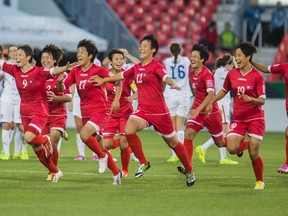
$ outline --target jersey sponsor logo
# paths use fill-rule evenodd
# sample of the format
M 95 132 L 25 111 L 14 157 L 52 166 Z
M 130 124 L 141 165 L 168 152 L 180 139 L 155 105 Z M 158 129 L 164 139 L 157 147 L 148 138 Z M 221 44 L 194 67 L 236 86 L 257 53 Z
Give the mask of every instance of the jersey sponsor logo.
M 139 71 L 145 71 L 145 68 L 139 68 Z
M 238 78 L 239 81 L 247 81 L 247 79 L 243 78 Z
M 246 89 L 249 90 L 249 89 L 253 89 L 253 86 L 247 86 Z
M 88 74 L 80 74 L 80 76 L 88 76 Z
M 30 77 L 27 75 L 21 75 L 21 77 Z

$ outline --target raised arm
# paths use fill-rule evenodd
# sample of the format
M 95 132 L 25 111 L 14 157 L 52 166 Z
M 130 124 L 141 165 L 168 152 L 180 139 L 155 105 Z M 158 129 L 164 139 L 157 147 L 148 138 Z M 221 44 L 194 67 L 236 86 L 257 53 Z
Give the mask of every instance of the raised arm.
M 141 61 L 137 58 L 133 56 L 129 53 L 127 49 L 118 49 L 124 53 L 125 58 L 129 59 L 133 64 L 141 63 L 139 62 Z
M 96 75 L 94 76 L 92 76 L 88 79 L 92 82 L 96 84 L 93 85 L 98 86 L 99 86 L 107 82 L 114 82 L 118 81 L 123 80 L 122 73 L 118 73 L 114 75 L 114 76 L 102 78 Z
M 270 73 L 267 66 L 264 65 L 260 63 L 255 61 L 256 60 L 252 60 L 252 62 L 251 62 L 254 67 L 262 72 L 266 73 Z
M 64 66 L 59 67 L 55 68 L 52 68 L 52 74 L 55 75 L 65 72 L 69 70 L 71 70 L 75 67 L 77 63 L 75 62 L 71 64 L 69 62 Z

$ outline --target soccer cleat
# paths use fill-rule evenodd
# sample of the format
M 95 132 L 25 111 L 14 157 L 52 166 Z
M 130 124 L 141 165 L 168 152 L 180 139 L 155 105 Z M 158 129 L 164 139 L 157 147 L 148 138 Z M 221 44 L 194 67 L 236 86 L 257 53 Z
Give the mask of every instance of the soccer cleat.
M 3 152 L 1 152 L 0 155 L 0 159 L 2 159 L 2 158 L 5 153 Z
M 139 178 L 144 175 L 144 172 L 148 170 L 149 168 L 150 170 L 151 165 L 149 161 L 144 164 L 141 164 L 138 169 L 136 173 L 135 174 L 135 178 Z
M 28 151 L 22 151 L 20 157 L 21 160 L 29 160 Z
M 122 170 L 122 176 L 124 177 L 128 177 L 129 174 L 127 170 Z
M 4 153 L 1 158 L 3 160 L 9 160 L 10 158 L 10 154 L 6 154 Z
M 59 181 L 59 180 L 63 175 L 63 174 L 60 170 L 56 173 L 54 173 L 52 174 L 52 178 L 51 182 L 54 182 L 55 183 Z
M 256 181 L 256 183 L 254 189 L 257 190 L 263 190 L 265 187 L 265 183 L 262 181 Z
M 238 161 L 234 161 L 228 158 L 227 158 L 223 160 L 220 160 L 220 164 L 223 165 L 236 165 L 240 163 Z
M 186 175 L 185 170 L 186 169 L 182 166 L 177 166 L 177 170 L 181 173 L 185 175 Z
M 239 158 L 243 156 L 243 152 L 239 152 L 238 154 L 237 152 L 237 155 Z
M 44 144 L 42 144 L 43 148 L 45 152 L 45 156 L 46 158 L 50 158 L 51 157 L 53 153 L 53 149 L 51 143 L 50 138 L 49 136 L 45 136 L 47 137 L 47 142 Z
M 120 169 L 119 172 L 117 175 L 113 176 L 113 185 L 120 185 L 121 184 L 122 172 Z
M 97 154 L 94 154 L 92 158 L 93 161 L 98 161 L 99 159 Z
M 139 161 L 139 159 L 134 155 L 136 154 L 132 153 L 130 155 L 130 161 L 140 162 Z
M 48 173 L 48 175 L 46 181 L 52 181 L 53 175 L 53 173 Z
M 13 158 L 14 159 L 20 159 L 21 158 L 21 154 L 19 153 L 20 154 L 13 155 L 12 159 Z
M 196 179 L 194 175 L 193 171 L 191 172 L 186 174 L 186 184 L 189 188 L 190 187 L 194 184 Z
M 67 130 L 64 130 L 62 136 L 67 142 L 70 138 L 69 134 L 65 131 Z
M 288 174 L 288 164 L 284 163 L 286 164 L 282 164 L 284 165 L 276 170 L 278 171 L 276 172 L 284 174 Z
M 169 162 L 179 162 L 180 161 L 178 157 L 177 156 L 175 157 L 171 157 L 166 161 Z
M 82 160 L 86 160 L 86 157 L 81 155 L 78 155 L 74 157 L 74 160 L 81 161 Z
M 100 174 L 104 173 L 107 167 L 108 156 L 106 153 L 104 158 L 99 158 L 98 162 L 99 160 L 99 166 L 98 171 Z
M 202 149 L 202 146 L 197 146 L 195 150 L 196 154 L 197 153 L 199 160 L 203 163 L 205 163 L 205 159 L 206 151 Z

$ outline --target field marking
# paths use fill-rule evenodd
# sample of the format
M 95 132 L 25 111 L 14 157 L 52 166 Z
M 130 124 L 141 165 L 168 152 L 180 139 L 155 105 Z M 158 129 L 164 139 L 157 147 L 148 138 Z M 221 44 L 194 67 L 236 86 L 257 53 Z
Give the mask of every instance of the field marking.
M 1 170 L 0 168 L 0 172 L 5 173 L 39 173 L 37 174 L 48 173 L 46 172 L 41 171 L 23 170 Z M 64 175 L 76 175 L 93 176 L 97 176 L 102 175 L 104 174 L 92 173 L 94 172 L 89 173 L 81 172 L 63 172 Z M 242 176 L 213 176 L 213 179 L 225 179 L 229 178 L 236 179 L 240 179 L 244 177 Z M 176 172 L 175 175 L 154 175 L 148 174 L 145 176 L 156 177 L 176 177 L 180 175 L 180 176 L 184 176 L 179 173 Z M 265 179 L 278 179 L 277 177 L 265 176 Z M 204 177 L 211 178 L 211 175 L 200 175 L 200 178 L 206 178 Z M 245 179 L 254 179 L 255 177 L 251 175 L 252 176 L 246 176 Z M 129 177 L 133 176 L 133 173 L 131 176 L 131 173 Z M 196 172 L 196 178 L 198 177 Z M 280 174 L 279 174 L 280 176 L 282 175 Z

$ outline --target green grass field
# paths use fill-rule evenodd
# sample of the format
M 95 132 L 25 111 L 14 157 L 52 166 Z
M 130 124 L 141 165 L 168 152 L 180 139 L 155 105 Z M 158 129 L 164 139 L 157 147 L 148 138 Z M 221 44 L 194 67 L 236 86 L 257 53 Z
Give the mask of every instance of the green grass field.
M 64 174 L 58 183 L 46 182 L 47 172 L 43 166 L 38 162 L 30 146 L 29 151 L 30 160 L 26 161 L 14 160 L 0 161 L 0 215 L 81 215 L 152 215 L 180 215 L 209 215 L 234 216 L 239 215 L 243 216 L 252 215 L 288 215 L 286 210 L 288 193 L 288 175 L 278 174 L 275 169 L 284 163 L 285 153 L 285 144 L 284 133 L 266 133 L 260 152 L 265 164 L 264 170 L 266 187 L 263 191 L 254 191 L 255 178 L 247 151 L 240 159 L 234 156 L 229 157 L 239 161 L 240 165 L 219 165 L 219 150 L 214 146 L 206 152 L 206 164 L 202 164 L 194 153 L 193 161 L 196 178 L 196 183 L 190 188 L 186 186 L 185 176 L 177 172 L 176 167 L 179 163 L 170 163 L 166 162 L 170 154 L 170 150 L 159 135 L 152 131 L 145 131 L 138 133 L 143 143 L 144 151 L 152 166 L 141 179 L 134 179 L 134 173 L 139 165 L 135 162 L 131 162 L 129 167 L 130 175 L 122 180 L 122 185 L 112 185 L 112 173 L 108 170 L 103 174 L 97 174 L 98 162 L 92 161 L 92 152 L 86 149 L 87 161 L 74 161 L 73 158 L 77 153 L 74 130 L 68 130 L 71 139 L 62 143 L 59 167 Z M 206 141 L 209 137 L 207 132 L 199 132 L 194 143 L 194 147 Z M 113 150 L 112 154 L 119 159 L 117 163 L 120 167 L 119 150 Z

